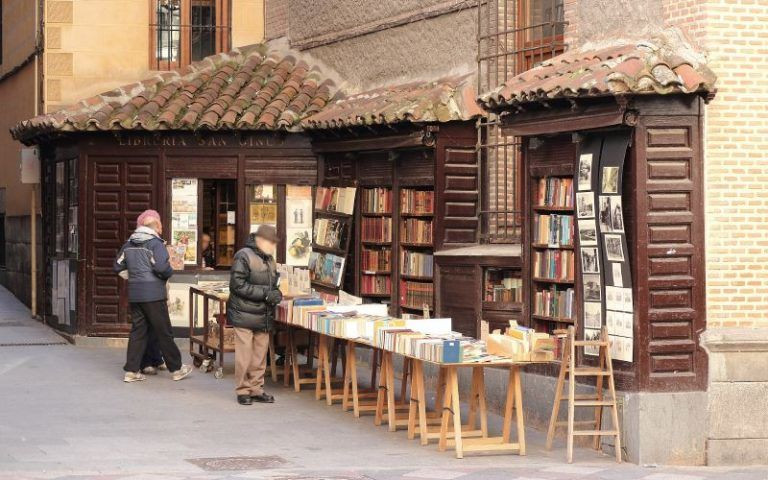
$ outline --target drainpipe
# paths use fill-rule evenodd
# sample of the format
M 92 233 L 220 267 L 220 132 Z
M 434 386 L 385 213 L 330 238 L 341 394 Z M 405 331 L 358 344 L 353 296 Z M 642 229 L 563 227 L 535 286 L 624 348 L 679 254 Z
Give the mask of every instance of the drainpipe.
M 37 239 L 36 218 L 38 187 L 39 183 L 32 183 L 30 207 L 30 268 L 31 290 L 31 316 L 37 319 Z M 35 31 L 36 52 L 42 52 L 43 46 L 42 42 L 43 36 L 42 24 L 43 12 L 45 0 L 39 0 L 38 5 L 35 9 Z M 39 108 L 40 80 L 39 61 L 41 57 L 39 53 L 35 56 L 34 65 L 34 116 L 38 116 L 40 112 Z

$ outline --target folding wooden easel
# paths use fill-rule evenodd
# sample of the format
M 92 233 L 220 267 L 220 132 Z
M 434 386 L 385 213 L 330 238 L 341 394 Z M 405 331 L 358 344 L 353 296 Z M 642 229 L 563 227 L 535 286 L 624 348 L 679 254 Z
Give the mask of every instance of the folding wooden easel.
M 617 407 L 615 386 L 609 340 L 606 328 L 602 328 L 599 340 L 576 340 L 574 327 L 570 326 L 563 351 L 563 355 L 548 432 L 546 444 L 547 450 L 551 448 L 557 426 L 567 426 L 567 461 L 572 464 L 574 436 L 594 436 L 594 449 L 601 450 L 601 436 L 615 436 L 615 449 L 617 462 L 621 463 L 621 451 L 620 430 Z M 577 347 L 586 347 L 597 348 L 599 352 L 597 367 L 576 367 L 576 351 Z M 576 377 L 596 377 L 596 393 L 592 395 L 576 395 Z M 594 420 L 575 421 L 575 409 L 578 407 L 594 408 Z M 603 407 L 610 407 L 613 426 L 613 430 L 601 430 Z M 568 403 L 567 421 L 558 421 L 560 403 L 566 399 Z M 606 376 L 608 380 L 608 398 L 603 397 L 603 380 Z M 566 374 L 568 375 L 568 390 L 565 396 L 563 390 Z M 591 430 L 576 430 L 575 427 L 584 425 L 592 426 Z

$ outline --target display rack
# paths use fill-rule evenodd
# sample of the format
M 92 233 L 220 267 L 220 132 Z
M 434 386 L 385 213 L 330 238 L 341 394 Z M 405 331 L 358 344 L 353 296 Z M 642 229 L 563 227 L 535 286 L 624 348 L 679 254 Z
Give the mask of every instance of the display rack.
M 389 299 L 392 294 L 392 273 L 393 269 L 392 248 L 392 229 L 393 195 L 392 188 L 387 187 L 361 188 L 360 205 L 361 240 L 360 257 L 360 296 L 371 299 Z
M 337 291 L 343 284 L 344 274 L 352 236 L 352 225 L 355 203 L 356 187 L 318 187 L 316 193 L 314 210 L 315 214 L 313 233 L 312 251 L 309 264 L 310 277 L 313 287 L 318 288 L 323 291 Z

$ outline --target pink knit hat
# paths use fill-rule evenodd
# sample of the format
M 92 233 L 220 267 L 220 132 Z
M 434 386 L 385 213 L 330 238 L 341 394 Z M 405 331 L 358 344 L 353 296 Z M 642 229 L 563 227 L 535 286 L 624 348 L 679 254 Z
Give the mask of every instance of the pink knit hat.
M 160 222 L 161 221 L 159 213 L 155 210 L 149 209 L 143 212 L 138 216 L 137 221 L 137 228 L 143 226 L 152 221 Z

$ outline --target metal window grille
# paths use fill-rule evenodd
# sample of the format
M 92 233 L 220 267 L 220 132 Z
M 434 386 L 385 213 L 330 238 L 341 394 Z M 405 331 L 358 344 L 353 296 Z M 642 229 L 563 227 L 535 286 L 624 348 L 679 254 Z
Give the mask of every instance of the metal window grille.
M 152 11 L 151 32 L 152 50 L 151 54 L 152 68 L 166 70 L 183 66 L 189 63 L 223 51 L 229 48 L 231 34 L 229 0 L 152 0 Z
M 565 26 L 563 0 L 478 0 L 478 93 L 485 93 L 500 87 L 508 79 L 565 50 L 563 35 Z M 481 241 L 488 243 L 514 243 L 520 240 L 522 220 L 522 155 L 520 138 L 502 133 L 500 118 L 495 114 L 489 113 L 477 122 L 478 142 L 478 159 L 481 169 L 483 192 L 480 212 L 481 222 Z

